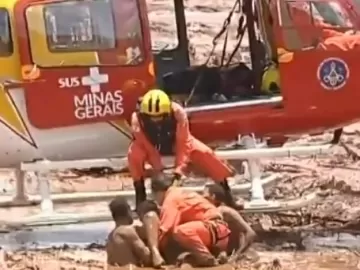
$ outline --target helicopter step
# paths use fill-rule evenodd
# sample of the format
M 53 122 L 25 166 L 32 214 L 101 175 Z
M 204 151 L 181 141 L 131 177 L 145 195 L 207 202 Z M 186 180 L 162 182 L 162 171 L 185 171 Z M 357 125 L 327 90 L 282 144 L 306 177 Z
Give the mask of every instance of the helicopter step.
M 126 158 L 112 159 L 81 160 L 77 161 L 60 161 L 52 162 L 47 160 L 21 164 L 20 169 L 16 171 L 16 194 L 14 198 L 6 197 L 0 197 L 0 207 L 21 206 L 40 204 L 42 209 L 53 208 L 53 202 L 60 203 L 67 203 L 83 201 L 98 201 L 112 198 L 118 196 L 130 197 L 134 195 L 133 191 L 92 192 L 86 193 L 58 194 L 51 196 L 50 191 L 50 184 L 47 178 L 47 173 L 52 170 L 63 170 L 73 168 L 107 167 L 116 168 L 122 168 L 126 166 Z M 252 184 L 246 184 L 236 185 L 232 187 L 232 191 L 242 194 L 247 193 L 250 189 L 253 199 L 264 199 L 263 186 L 267 187 L 280 177 L 276 174 L 269 177 L 263 178 L 260 170 L 259 157 L 279 157 L 295 155 L 305 155 L 324 154 L 331 150 L 331 144 L 321 145 L 292 147 L 270 148 L 264 148 L 265 144 L 259 144 L 255 137 L 247 135 L 238 138 L 238 144 L 243 146 L 248 149 L 238 150 L 221 150 L 216 152 L 219 157 L 229 160 L 246 160 L 248 164 L 248 174 Z M 27 196 L 25 191 L 24 180 L 26 171 L 30 171 L 35 172 L 39 185 L 40 196 Z M 173 158 L 169 157 L 164 159 L 165 164 L 169 164 L 173 162 Z M 197 191 L 201 191 L 202 187 L 193 187 L 189 190 Z

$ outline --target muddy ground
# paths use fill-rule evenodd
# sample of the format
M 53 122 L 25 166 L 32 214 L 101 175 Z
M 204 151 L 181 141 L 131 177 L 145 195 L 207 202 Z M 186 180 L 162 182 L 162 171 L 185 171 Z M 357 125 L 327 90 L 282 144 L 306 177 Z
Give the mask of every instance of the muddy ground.
M 231 270 L 235 269 L 258 270 L 278 270 L 282 269 L 291 270 L 299 269 L 310 270 L 323 270 L 327 269 L 336 270 L 340 269 L 345 270 L 354 270 L 359 269 L 359 259 L 357 255 L 352 253 L 340 250 L 330 251 L 314 253 L 305 252 L 301 253 L 288 251 L 273 253 L 275 252 L 259 251 L 258 254 L 260 259 L 255 262 L 251 262 L 251 260 L 245 259 L 240 264 L 235 267 L 232 265 L 227 265 L 211 268 L 215 270 Z M 37 269 L 46 270 L 99 270 L 107 269 L 104 263 L 106 257 L 103 251 L 99 249 L 94 248 L 87 250 L 57 250 L 45 251 L 41 253 L 32 251 L 4 254 L 4 263 L 1 269 L 28 270 L 33 270 Z M 189 266 L 183 266 L 182 269 L 189 269 Z M 132 267 L 123 267 L 127 269 Z M 110 270 L 115 268 L 107 268 Z
M 261 160 L 265 171 L 282 173 L 283 178 L 276 186 L 266 191 L 267 199 L 285 199 L 296 198 L 320 188 L 328 191 L 321 201 L 297 211 L 292 211 L 269 215 L 265 214 L 247 215 L 246 218 L 259 233 L 259 242 L 252 247 L 258 256 L 247 256 L 237 267 L 248 270 L 252 269 L 275 270 L 309 269 L 313 270 L 328 269 L 340 269 L 347 270 L 360 269 L 360 258 L 356 245 L 352 249 L 345 246 L 340 238 L 329 246 L 324 240 L 321 248 L 310 248 L 305 242 L 317 237 L 327 240 L 341 231 L 357 234 L 360 230 L 360 123 L 346 128 L 341 145 L 334 148 L 332 155 L 325 157 L 296 157 Z M 56 248 L 40 251 L 0 251 L 0 269 L 24 270 L 29 269 L 47 270 L 68 269 L 106 269 L 106 256 L 102 246 L 91 245 L 85 249 L 65 247 L 61 249 Z M 203 63 L 208 55 L 212 39 L 219 30 L 229 10 L 234 3 L 230 0 L 209 0 L 195 1 L 185 0 L 188 32 L 191 51 L 191 59 L 193 64 Z M 55 172 L 50 175 L 52 192 L 100 191 L 109 190 L 124 190 L 132 188 L 131 180 L 123 173 L 106 174 L 68 171 L 70 172 Z M 175 24 L 173 18 L 173 0 L 148 0 L 154 48 L 170 43 L 170 48 L 176 46 Z M 13 175 L 4 169 L 0 174 L 2 180 L 0 190 L 1 194 L 12 194 L 14 187 Z M 314 142 L 324 142 L 331 139 L 331 133 L 316 137 L 304 137 L 290 144 L 304 144 Z M 37 193 L 37 185 L 33 176 L 29 175 L 27 181 L 28 193 Z M 230 35 L 227 53 L 230 53 L 235 43 L 236 18 Z M 15 213 L 8 210 L 0 212 L 2 216 L 23 215 L 28 210 L 22 209 Z M 246 40 L 242 46 L 242 59 L 248 63 L 247 45 Z M 222 47 L 221 43 L 216 49 L 215 57 L 220 58 Z M 216 268 L 220 270 L 233 269 L 232 264 Z M 100 208 L 106 208 L 106 202 Z M 238 169 L 240 164 L 234 164 Z M 267 237 L 268 241 L 261 243 Z
M 347 232 L 355 235 L 360 233 L 360 200 L 358 195 L 360 191 L 360 123 L 346 128 L 341 145 L 334 147 L 332 155 L 325 157 L 316 156 L 310 157 L 296 157 L 262 160 L 265 171 L 281 173 L 284 178 L 273 187 L 266 191 L 267 199 L 286 199 L 295 198 L 320 188 L 327 191 L 323 199 L 317 203 L 304 208 L 298 211 L 291 211 L 274 214 L 254 214 L 244 216 L 259 233 L 258 243 L 253 246 L 253 250 L 257 256 L 252 253 L 237 266 L 243 269 L 265 269 L 269 270 L 282 269 L 286 270 L 295 269 L 360 269 L 359 239 L 352 238 L 340 232 Z M 61 249 L 54 248 L 41 251 L 2 251 L 3 268 L 0 269 L 95 269 L 105 269 L 105 261 L 106 257 L 103 246 L 91 245 L 87 248 L 75 248 L 65 247 Z M 113 173 L 107 176 L 95 175 L 99 172 L 76 172 L 55 173 L 50 174 L 53 192 L 97 191 L 102 190 L 115 190 L 131 188 L 131 180 L 124 174 Z M 293 145 L 323 142 L 331 140 L 331 133 L 322 136 L 312 137 L 304 137 L 289 143 Z M 10 193 L 13 188 L 13 181 L 9 172 L 2 171 L 1 175 L 4 180 L 3 193 Z M 27 182 L 30 193 L 36 193 L 36 181 L 30 176 Z M 232 265 L 225 265 L 218 269 L 233 269 Z M 99 208 L 105 209 L 107 203 L 103 203 Z M 11 214 L 9 210 L 1 215 Z M 310 242 L 316 242 L 316 247 L 313 246 Z

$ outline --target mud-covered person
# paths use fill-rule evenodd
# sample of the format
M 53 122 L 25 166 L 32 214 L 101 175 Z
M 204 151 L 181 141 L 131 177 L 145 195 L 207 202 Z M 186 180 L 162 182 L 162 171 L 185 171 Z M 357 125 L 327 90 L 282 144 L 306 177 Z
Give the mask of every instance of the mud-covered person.
M 109 203 L 109 209 L 115 223 L 115 227 L 108 236 L 106 246 L 108 269 L 112 268 L 111 267 L 131 265 L 146 266 L 151 266 L 151 254 L 149 249 L 143 239 L 141 239 L 141 226 L 134 224 L 131 208 L 125 199 L 121 197 L 116 197 Z
M 218 207 L 224 219 L 224 221 L 228 223 L 231 232 L 229 242 L 227 253 L 229 255 L 235 252 L 232 260 L 238 260 L 242 255 L 250 246 L 253 242 L 256 236 L 256 234 L 249 224 L 243 219 L 239 212 L 232 208 L 225 205 L 226 195 L 223 191 L 222 187 L 217 184 L 210 184 L 206 185 L 203 193 L 204 197 L 211 201 L 214 205 Z M 223 256 L 225 254 L 220 254 Z

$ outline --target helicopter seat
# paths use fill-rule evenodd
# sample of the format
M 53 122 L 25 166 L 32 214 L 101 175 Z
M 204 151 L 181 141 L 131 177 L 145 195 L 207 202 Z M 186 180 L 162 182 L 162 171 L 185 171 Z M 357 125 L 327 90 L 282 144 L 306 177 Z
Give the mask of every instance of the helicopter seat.
M 225 95 L 228 100 L 236 100 L 251 99 L 256 94 L 252 91 L 252 87 L 254 84 L 254 80 L 255 80 L 253 72 L 247 65 L 243 63 L 238 64 L 234 65 L 221 69 L 222 85 L 220 92 Z
M 174 96 L 178 99 L 182 99 L 186 100 L 192 94 L 191 101 L 188 103 L 193 105 L 204 104 L 211 104 L 243 99 L 250 99 L 254 94 L 251 90 L 254 80 L 252 71 L 243 63 L 240 63 L 232 66 L 220 68 L 218 67 L 208 67 L 200 66 L 190 67 L 181 71 L 167 73 L 163 77 L 164 89 L 169 95 Z M 195 85 L 195 89 L 193 94 L 192 93 Z
M 184 70 L 173 72 L 166 73 L 163 77 L 164 89 L 168 94 L 178 96 L 188 96 L 192 91 L 192 90 L 196 84 L 195 94 L 198 95 L 201 93 L 202 99 L 210 99 L 213 94 L 221 87 L 221 78 L 217 67 L 192 66 Z

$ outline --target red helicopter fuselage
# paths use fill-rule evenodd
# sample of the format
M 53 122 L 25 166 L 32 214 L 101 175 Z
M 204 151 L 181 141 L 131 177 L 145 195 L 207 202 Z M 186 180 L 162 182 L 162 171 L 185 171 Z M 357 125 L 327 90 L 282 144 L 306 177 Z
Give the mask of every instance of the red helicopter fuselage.
M 360 120 L 360 108 L 357 101 L 360 97 L 360 92 L 357 87 L 359 79 L 354 72 L 360 67 L 360 63 L 356 60 L 359 52 L 360 35 L 354 34 L 347 37 L 343 32 L 357 29 L 354 13 L 350 16 L 345 7 L 346 3 L 342 1 L 315 1 L 330 7 L 329 3 L 336 4 L 339 13 L 343 15 L 343 25 L 337 26 L 325 25 L 327 26 L 316 25 L 309 15 L 305 17 L 296 18 L 299 5 L 307 4 L 307 1 L 288 2 L 289 7 L 283 8 L 287 2 L 272 1 L 271 11 L 274 21 L 273 28 L 278 47 L 285 49 L 290 60 L 279 64 L 281 87 L 281 96 L 260 100 L 245 101 L 228 105 L 224 104 L 215 109 L 200 110 L 190 113 L 192 133 L 204 141 L 209 142 L 219 139 L 230 140 L 236 138 L 237 134 L 244 134 L 253 133 L 260 137 L 278 137 L 305 133 L 318 134 L 330 129 L 335 129 Z M 319 39 L 323 30 L 325 38 L 314 45 L 307 43 L 311 40 Z M 294 7 L 290 5 L 295 3 L 298 7 Z
M 136 108 L 136 102 L 148 89 L 155 86 L 154 63 L 151 49 L 150 30 L 146 7 L 143 1 L 113 1 L 96 4 L 85 2 L 76 6 L 77 10 L 61 1 L 8 0 L 14 7 L 14 35 L 17 39 L 22 80 L 29 120 L 36 128 L 47 129 L 110 121 L 121 123 L 123 129 L 128 130 L 128 125 L 124 124 Z M 329 129 L 337 128 L 360 120 L 360 93 L 358 89 L 359 79 L 355 73 L 359 68 L 357 35 L 353 39 L 353 46 L 345 49 L 321 39 L 318 44 L 309 48 L 304 40 L 300 41 L 300 46 L 294 49 L 287 42 L 295 33 L 302 39 L 304 30 L 314 34 L 319 27 L 311 20 L 301 25 L 293 18 L 289 25 L 292 14 L 284 14 L 285 10 L 282 6 L 291 3 L 308 3 L 304 0 L 288 2 L 281 0 L 272 2 L 270 9 L 274 18 L 273 29 L 277 47 L 282 47 L 290 56 L 291 60 L 279 65 L 281 85 L 281 94 L 276 96 L 257 96 L 251 99 L 232 101 L 210 105 L 195 105 L 188 108 L 191 130 L 194 135 L 206 143 L 221 141 L 233 141 L 240 134 L 253 133 L 260 137 L 277 137 L 303 133 L 319 133 Z M 106 16 L 107 22 L 111 26 L 96 33 L 86 30 L 90 23 L 89 17 L 98 8 L 104 12 L 110 10 L 114 17 Z M 340 33 L 335 41 L 341 43 L 344 29 L 357 30 L 355 23 L 330 29 Z M 72 16 L 70 10 L 84 15 L 69 27 L 65 27 Z M 338 4 L 347 15 L 344 2 L 334 1 L 315 1 L 325 3 L 333 2 Z M 74 53 L 78 47 L 85 44 L 87 49 Z M 69 8 L 68 19 L 60 9 Z M 70 41 L 77 43 L 71 48 L 67 48 Z M 51 88 L 51 94 L 43 90 Z M 99 20 L 99 30 L 103 26 Z M 63 30 L 63 37 L 59 34 Z

